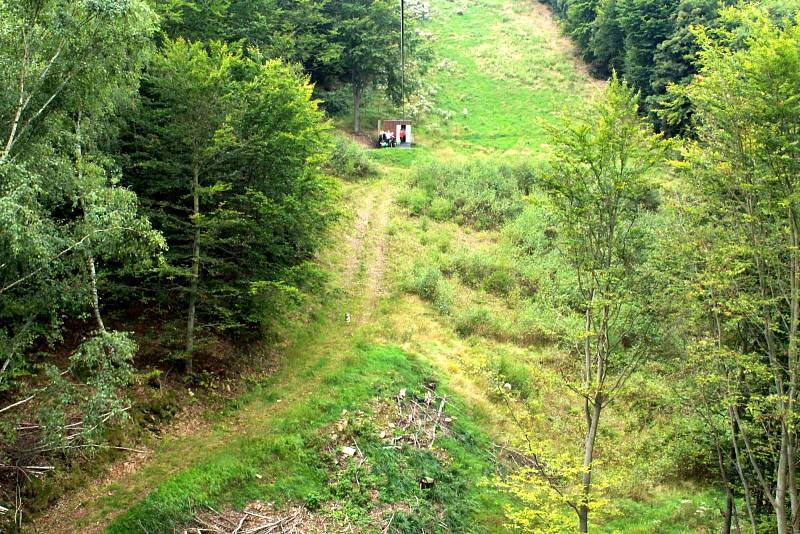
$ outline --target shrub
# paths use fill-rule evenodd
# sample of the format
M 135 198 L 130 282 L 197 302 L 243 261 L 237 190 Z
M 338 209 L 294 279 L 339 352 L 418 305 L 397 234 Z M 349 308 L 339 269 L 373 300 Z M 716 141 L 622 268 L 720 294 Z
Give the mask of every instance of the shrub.
M 517 217 L 503 228 L 504 237 L 523 254 L 530 255 L 539 255 L 549 253 L 553 247 L 554 232 L 549 228 L 550 217 L 545 198 L 541 193 L 536 192 L 531 195 L 531 203 L 525 207 Z
M 320 99 L 322 107 L 329 116 L 338 116 L 348 113 L 352 108 L 352 95 L 348 87 L 329 91 L 324 91 L 320 85 L 316 85 L 314 89 L 314 97 Z
M 508 295 L 517 285 L 520 274 L 517 270 L 507 259 L 502 256 L 481 251 L 472 253 L 462 250 L 452 257 L 445 267 L 446 272 L 457 274 L 463 283 L 471 287 L 480 288 L 488 292 L 501 295 Z
M 423 235 L 420 236 L 420 243 L 424 246 L 429 246 L 433 248 L 436 253 L 445 254 L 450 252 L 452 245 L 453 238 L 452 234 L 442 227 L 428 229 Z
M 328 168 L 331 173 L 342 178 L 349 179 L 356 179 L 368 177 L 376 174 L 377 170 L 375 165 L 368 157 L 364 148 L 352 141 L 344 137 L 336 136 L 332 150 L 331 156 L 328 162 Z
M 404 284 L 404 290 L 417 295 L 424 300 L 433 303 L 439 312 L 447 316 L 451 311 L 453 300 L 453 288 L 443 276 L 439 268 L 435 266 L 427 265 L 418 262 L 412 269 Z
M 527 399 L 534 395 L 536 391 L 535 385 L 530 371 L 524 363 L 514 358 L 504 354 L 501 354 L 496 362 L 498 378 L 502 381 L 509 384 L 513 390 L 519 394 L 523 399 Z
M 488 309 L 482 306 L 468 309 L 457 314 L 455 318 L 455 329 L 458 334 L 465 337 L 474 335 L 492 338 L 502 341 L 509 339 L 509 334 L 507 326 Z
M 451 218 L 453 214 L 453 204 L 451 200 L 443 197 L 434 197 L 430 204 L 430 215 L 433 219 L 441 221 L 447 220 Z
M 431 200 L 425 192 L 418 188 L 413 188 L 400 194 L 397 199 L 397 203 L 408 210 L 411 215 L 415 216 L 419 216 L 427 213 L 431 203 Z
M 562 315 L 554 306 L 539 300 L 534 300 L 526 303 L 519 312 L 515 321 L 515 338 L 520 344 L 542 346 L 554 343 L 561 339 L 567 339 L 581 325 L 575 321 L 580 318 L 574 314 Z
M 454 288 L 450 282 L 443 278 L 438 281 L 435 296 L 433 302 L 434 305 L 439 312 L 444 315 L 448 315 L 452 312 Z
M 516 216 L 523 208 L 523 190 L 520 184 L 529 182 L 529 172 L 526 167 L 497 164 L 492 162 L 448 163 L 439 162 L 421 166 L 412 181 L 412 185 L 424 193 L 425 201 L 416 205 L 420 212 L 439 220 L 453 218 L 458 223 L 472 226 L 478 229 L 491 229 L 499 227 L 506 221 Z
M 538 178 L 538 169 L 532 165 L 522 163 L 512 167 L 514 175 L 517 180 L 517 186 L 523 194 L 527 196 L 536 191 L 536 185 Z
M 455 331 L 460 335 L 465 337 L 474 335 L 496 340 L 502 342 L 510 342 L 522 346 L 542 346 L 554 343 L 558 339 L 550 324 L 546 324 L 548 319 L 539 317 L 530 307 L 526 307 L 522 313 L 514 314 L 512 318 L 506 318 L 498 315 L 483 305 L 462 311 L 454 316 Z

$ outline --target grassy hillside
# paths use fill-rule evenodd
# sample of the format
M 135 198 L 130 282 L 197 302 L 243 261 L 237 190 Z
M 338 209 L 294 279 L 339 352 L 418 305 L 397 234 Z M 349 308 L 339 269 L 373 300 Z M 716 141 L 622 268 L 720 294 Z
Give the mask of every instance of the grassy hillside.
M 438 59 L 432 80 L 436 88 L 437 110 L 425 123 L 426 142 L 444 156 L 449 151 L 470 154 L 499 150 L 509 154 L 537 155 L 544 140 L 542 123 L 552 120 L 555 113 L 568 108 L 578 100 L 591 94 L 596 85 L 576 62 L 571 44 L 560 36 L 558 28 L 545 7 L 537 2 L 514 0 L 488 0 L 480 2 L 432 2 L 432 21 L 427 27 L 433 32 Z
M 509 169 L 504 187 L 485 186 L 471 174 L 458 178 L 458 165 L 468 160 L 538 160 L 547 151 L 542 126 L 564 108 L 591 96 L 599 84 L 587 76 L 547 11 L 538 3 L 504 0 L 459 3 L 435 0 L 425 29 L 433 34 L 438 59 L 430 81 L 435 91 L 435 110 L 424 117 L 417 131 L 418 149 L 382 150 L 369 154 L 379 167 L 378 177 L 344 184 L 348 217 L 336 231 L 337 239 L 318 261 L 332 278 L 324 306 L 313 324 L 297 325 L 274 362 L 276 372 L 222 412 L 210 414 L 180 436 L 163 440 L 130 470 L 113 471 L 96 486 L 66 497 L 54 513 L 39 520 L 39 531 L 128 533 L 182 531 L 200 520 L 211 521 L 256 502 L 269 503 L 281 518 L 302 513 L 304 532 L 512 532 L 504 513 L 524 506 L 497 483 L 516 464 L 506 448 L 518 446 L 529 431 L 543 452 L 573 452 L 579 443 L 577 398 L 562 387 L 559 364 L 564 357 L 552 342 L 559 319 L 535 298 L 537 277 L 550 272 L 549 258 L 523 262 L 514 245 L 517 234 L 536 231 L 536 215 L 526 207 L 536 203 L 518 167 Z M 664 474 L 670 470 L 650 448 L 663 442 L 668 415 L 653 411 L 651 391 L 642 383 L 639 391 L 611 413 L 599 450 L 612 503 L 598 532 L 712 532 L 717 496 L 687 484 L 667 483 Z M 364 122 L 382 112 L 374 104 Z M 452 164 L 446 179 L 434 173 Z

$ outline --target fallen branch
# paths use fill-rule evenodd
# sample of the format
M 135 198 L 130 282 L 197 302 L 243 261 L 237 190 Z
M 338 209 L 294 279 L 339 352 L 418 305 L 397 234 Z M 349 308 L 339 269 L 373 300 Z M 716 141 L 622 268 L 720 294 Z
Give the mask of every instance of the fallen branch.
M 446 394 L 442 399 L 440 403 L 435 422 L 434 420 L 433 435 L 429 447 L 430 448 L 432 447 L 434 442 L 436 438 L 436 433 L 442 413 L 446 400 Z
M 22 400 L 0 409 L 0 413 L 2 413 L 13 408 L 23 404 L 30 401 L 31 400 L 36 397 L 36 392 L 28 397 Z
M 233 530 L 232 534 L 238 534 L 248 516 L 246 512 L 241 518 L 238 524 L 234 530 Z
M 391 517 L 389 521 L 385 527 L 383 528 L 381 532 L 384 533 L 388 533 L 391 525 L 395 516 L 395 512 L 393 512 Z

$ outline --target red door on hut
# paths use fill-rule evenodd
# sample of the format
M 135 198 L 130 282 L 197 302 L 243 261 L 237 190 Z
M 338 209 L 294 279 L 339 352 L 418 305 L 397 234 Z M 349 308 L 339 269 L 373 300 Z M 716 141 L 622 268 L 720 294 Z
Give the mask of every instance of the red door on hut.
M 405 119 L 387 119 L 379 121 L 378 125 L 379 137 L 378 146 L 397 146 L 405 148 L 410 148 L 413 142 L 413 138 L 411 129 L 412 121 Z

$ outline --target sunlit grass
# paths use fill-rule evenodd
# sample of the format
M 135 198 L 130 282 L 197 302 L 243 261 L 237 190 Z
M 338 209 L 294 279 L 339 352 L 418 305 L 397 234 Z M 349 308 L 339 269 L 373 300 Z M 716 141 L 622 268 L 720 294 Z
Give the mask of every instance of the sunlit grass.
M 491 0 L 484 2 L 453 3 L 445 1 L 433 1 L 431 20 L 426 27 L 435 35 L 438 60 L 432 80 L 437 90 L 436 100 L 437 110 L 424 123 L 425 142 L 435 150 L 447 147 L 460 151 L 491 153 L 499 151 L 511 156 L 539 154 L 545 141 L 544 124 L 552 121 L 556 114 L 591 94 L 596 83 L 577 67 L 568 41 L 561 40 L 556 27 L 542 6 L 531 2 L 512 0 Z M 457 10 L 466 5 L 461 16 Z

